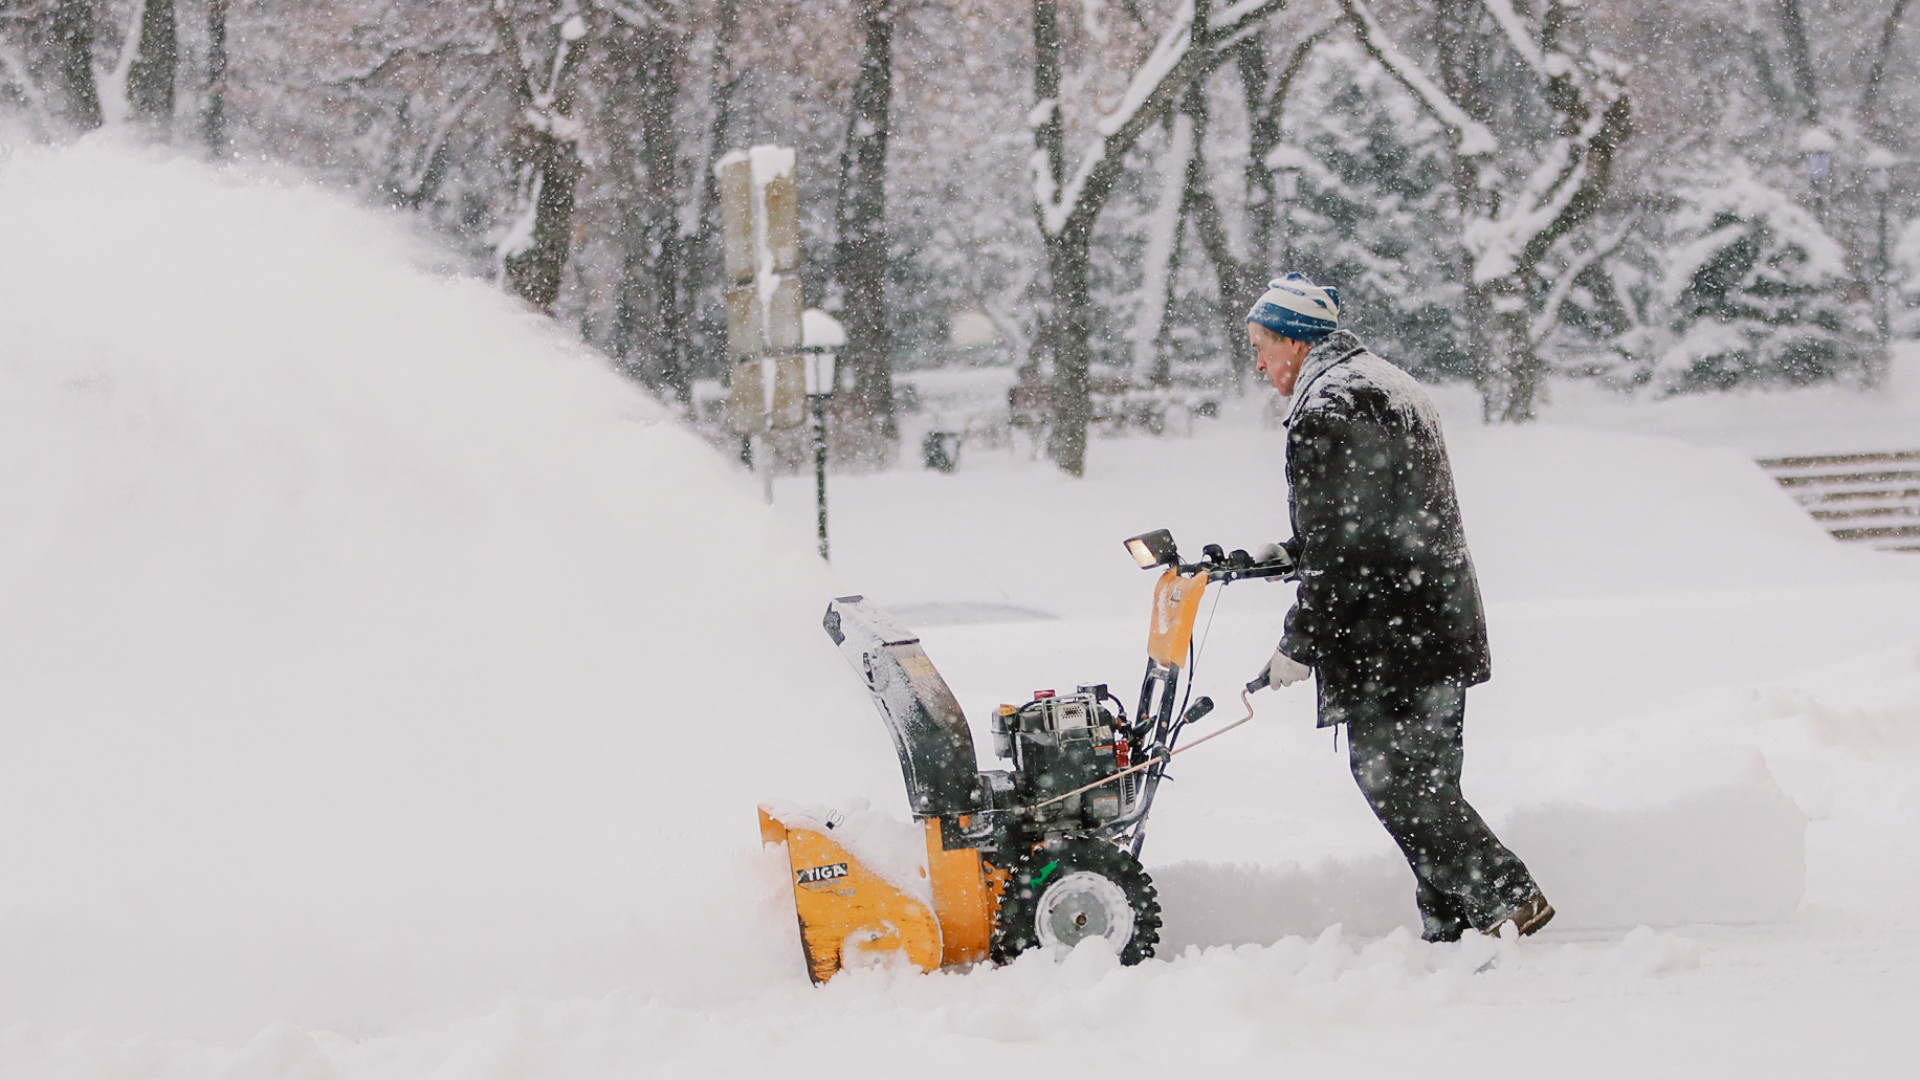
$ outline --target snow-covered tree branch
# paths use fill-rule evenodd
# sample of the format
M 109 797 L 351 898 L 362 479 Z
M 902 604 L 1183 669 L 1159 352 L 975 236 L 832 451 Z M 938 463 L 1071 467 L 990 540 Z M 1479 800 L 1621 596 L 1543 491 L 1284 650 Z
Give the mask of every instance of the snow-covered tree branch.
M 1054 366 L 1051 388 L 1049 454 L 1060 467 L 1076 477 L 1084 471 L 1087 427 L 1091 414 L 1088 380 L 1091 357 L 1087 283 L 1093 227 L 1124 169 L 1126 155 L 1147 129 L 1165 118 L 1188 86 L 1227 61 L 1235 44 L 1283 5 L 1285 0 L 1244 0 L 1217 6 L 1210 0 L 1184 0 L 1160 31 L 1154 48 L 1133 74 L 1117 105 L 1093 123 L 1094 137 L 1077 167 L 1067 174 L 1065 125 L 1060 100 L 1060 39 L 1057 26 L 1058 0 L 1036 0 L 1034 10 L 1035 62 L 1035 104 L 1028 118 L 1035 135 L 1033 190 L 1035 214 L 1047 251 L 1053 302 L 1049 335 Z
M 1546 336 L 1538 317 L 1548 308 L 1556 274 L 1544 261 L 1557 243 L 1593 221 L 1610 187 L 1614 154 L 1632 131 L 1631 111 L 1618 64 L 1596 50 L 1571 51 L 1563 39 L 1574 6 L 1564 0 L 1549 0 L 1539 17 L 1525 20 L 1508 0 L 1479 0 L 1479 5 L 1531 77 L 1536 95 L 1553 112 L 1552 134 L 1543 141 L 1528 136 L 1519 124 L 1500 132 L 1478 118 L 1447 84 L 1460 85 L 1457 71 L 1434 80 L 1392 40 L 1365 0 L 1340 0 L 1351 25 L 1367 51 L 1399 80 L 1449 133 L 1458 159 L 1454 184 L 1462 213 L 1461 240 L 1466 268 L 1470 343 L 1487 418 L 1519 422 L 1532 417 L 1543 368 L 1534 346 Z

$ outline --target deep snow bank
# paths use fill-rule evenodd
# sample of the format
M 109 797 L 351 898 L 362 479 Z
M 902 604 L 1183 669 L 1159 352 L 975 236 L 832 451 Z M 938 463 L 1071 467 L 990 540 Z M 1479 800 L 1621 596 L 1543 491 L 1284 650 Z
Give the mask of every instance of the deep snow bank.
M 433 254 L 390 223 L 309 188 L 244 179 L 95 142 L 63 153 L 16 151 L 0 169 L 0 602 L 0 1015 L 236 1036 L 278 1019 L 351 1031 L 381 1028 L 424 1009 L 450 1017 L 489 1007 L 501 987 L 559 995 L 656 984 L 679 994 L 792 964 L 788 951 L 752 939 L 774 920 L 737 886 L 754 880 L 756 798 L 895 792 L 898 780 L 864 698 L 817 627 L 831 581 L 715 456 L 562 335 L 485 284 L 432 273 Z

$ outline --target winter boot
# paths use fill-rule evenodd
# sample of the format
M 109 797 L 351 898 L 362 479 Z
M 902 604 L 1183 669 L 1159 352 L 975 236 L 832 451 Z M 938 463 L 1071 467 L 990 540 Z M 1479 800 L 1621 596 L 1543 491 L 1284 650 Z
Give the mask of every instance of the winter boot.
M 1472 925 L 1464 905 L 1458 898 L 1443 892 L 1422 881 L 1417 883 L 1416 899 L 1422 922 L 1422 940 L 1432 943 L 1458 941 Z
M 1510 923 L 1514 925 L 1519 936 L 1528 936 L 1539 930 L 1553 918 L 1555 912 L 1542 893 L 1536 890 L 1527 900 L 1523 901 L 1497 919 L 1482 931 L 1491 936 L 1499 936 L 1504 926 Z

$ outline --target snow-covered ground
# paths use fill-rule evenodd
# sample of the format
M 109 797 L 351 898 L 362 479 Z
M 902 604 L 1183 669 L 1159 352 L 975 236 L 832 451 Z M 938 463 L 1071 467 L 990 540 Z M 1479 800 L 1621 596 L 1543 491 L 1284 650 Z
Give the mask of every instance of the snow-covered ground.
M 864 799 L 905 815 L 885 732 L 818 625 L 828 596 L 863 591 L 923 628 L 929 652 L 973 716 L 1042 688 L 1139 677 L 1148 585 L 1118 541 L 1166 525 L 1186 545 L 1250 546 L 1286 531 L 1280 437 L 1252 398 L 1183 439 L 1100 441 L 1080 482 L 1011 450 L 968 447 L 953 476 L 908 469 L 832 480 L 834 566 L 812 557 L 810 479 L 782 479 L 769 512 L 753 483 L 555 331 L 481 283 L 449 280 L 404 228 L 289 182 L 222 175 L 94 142 L 57 155 L 16 149 L 0 168 L 0 705 L 0 1076 L 329 1078 L 1090 1074 L 1145 1068 L 1208 1077 L 1281 1070 L 1343 1075 L 1903 1075 L 1905 1022 L 1920 1004 L 1920 563 L 1834 544 L 1750 463 L 1754 453 L 1920 446 L 1920 350 L 1908 350 L 1882 393 L 1835 390 L 1648 403 L 1562 386 L 1540 425 L 1487 430 L 1458 389 L 1439 393 L 1489 610 L 1497 675 L 1469 697 L 1468 792 L 1539 875 L 1561 916 L 1536 939 L 1427 947 L 1412 934 L 1411 882 L 1300 692 L 1263 694 L 1257 722 L 1185 757 L 1156 810 L 1146 854 L 1168 909 L 1162 958 L 1128 970 L 1094 949 L 961 974 L 851 973 L 818 990 L 804 978 L 780 856 L 758 846 L 756 801 Z M 1253 583 L 1222 590 L 1206 629 L 1198 685 L 1225 703 L 1272 649 L 1288 588 Z

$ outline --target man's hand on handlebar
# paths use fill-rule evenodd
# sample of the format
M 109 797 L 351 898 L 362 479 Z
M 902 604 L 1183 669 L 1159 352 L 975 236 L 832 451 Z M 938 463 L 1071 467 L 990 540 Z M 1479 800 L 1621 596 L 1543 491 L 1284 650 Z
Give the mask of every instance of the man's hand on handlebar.
M 1294 566 L 1292 557 L 1285 547 L 1278 543 L 1270 543 L 1263 547 L 1254 558 L 1258 564 L 1278 564 L 1287 568 L 1289 574 Z M 1275 575 L 1267 578 L 1268 582 L 1277 583 L 1287 580 L 1286 576 Z
M 1276 648 L 1274 655 L 1256 677 L 1248 683 L 1246 688 L 1249 693 L 1268 687 L 1286 687 L 1302 681 L 1312 675 L 1312 668 L 1295 660 Z

